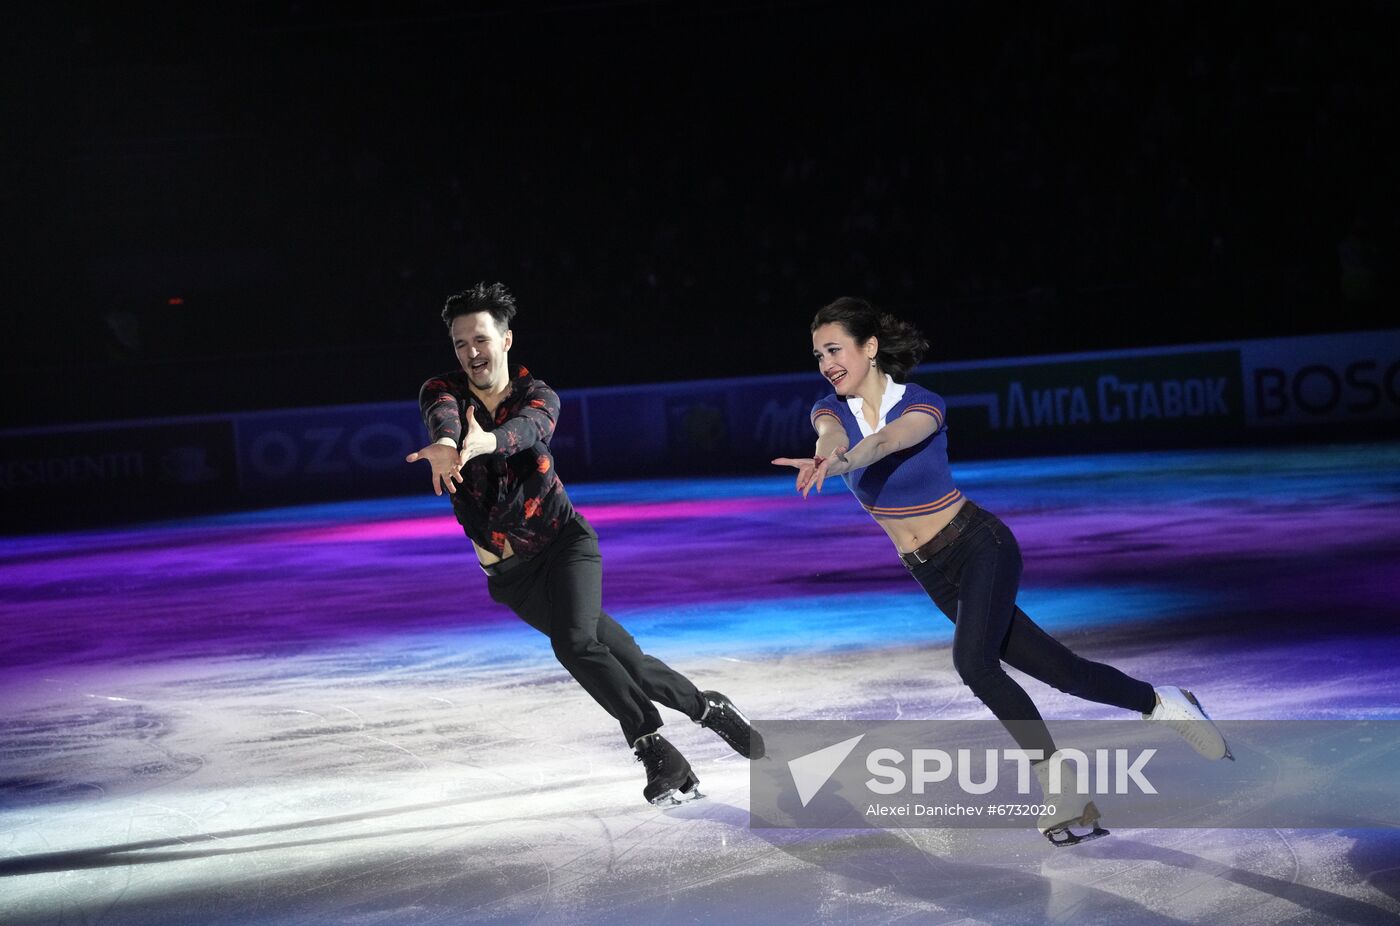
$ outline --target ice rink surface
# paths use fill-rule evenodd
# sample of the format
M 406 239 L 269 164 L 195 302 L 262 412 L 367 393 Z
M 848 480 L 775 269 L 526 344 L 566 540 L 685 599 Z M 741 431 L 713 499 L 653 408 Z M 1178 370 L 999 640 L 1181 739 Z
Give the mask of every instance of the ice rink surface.
M 470 550 L 443 499 L 425 498 L 282 509 L 125 529 L 6 538 L 0 556 L 0 924 L 40 924 L 724 924 L 1286 924 L 1400 922 L 1400 830 L 1136 830 L 1113 826 L 1110 838 L 1057 850 L 1032 830 L 750 830 L 747 765 L 710 733 L 671 713 L 664 732 L 693 761 L 707 798 L 663 811 L 641 801 L 642 774 L 613 723 L 555 663 L 546 640 L 490 601 Z M 1386 445 L 1142 454 L 987 463 L 954 467 L 960 488 L 1016 531 L 1027 562 L 1021 602 L 1030 615 L 1078 651 L 1156 683 L 1192 686 L 1217 718 L 1397 718 L 1400 709 L 1400 445 Z M 753 718 L 986 718 L 952 671 L 949 624 L 904 572 L 887 541 L 839 484 L 804 502 L 779 473 L 767 478 L 571 486 L 571 494 L 602 537 L 606 604 L 647 650 L 732 698 Z M 1020 677 L 1049 720 L 1123 716 Z

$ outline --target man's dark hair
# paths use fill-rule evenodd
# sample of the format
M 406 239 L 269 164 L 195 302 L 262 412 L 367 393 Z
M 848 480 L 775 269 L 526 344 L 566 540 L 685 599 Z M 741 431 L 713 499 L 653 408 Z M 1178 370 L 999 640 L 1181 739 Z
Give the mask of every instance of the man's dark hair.
M 479 282 L 470 289 L 454 294 L 447 299 L 441 314 L 444 323 L 450 330 L 453 320 L 457 317 L 482 312 L 490 314 L 501 332 L 508 330 L 517 311 L 514 297 L 501 282 L 491 283 Z

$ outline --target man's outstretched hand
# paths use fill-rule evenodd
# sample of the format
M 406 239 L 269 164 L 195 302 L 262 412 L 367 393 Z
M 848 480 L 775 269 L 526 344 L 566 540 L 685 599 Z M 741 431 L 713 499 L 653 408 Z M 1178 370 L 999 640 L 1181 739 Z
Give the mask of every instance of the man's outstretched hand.
M 498 448 L 498 442 L 495 433 L 486 431 L 481 427 L 474 414 L 469 414 L 466 419 L 467 423 L 467 432 L 463 439 L 459 455 L 458 470 L 474 457 L 495 452 Z
M 440 496 L 444 489 L 450 494 L 456 494 L 456 486 L 463 481 L 460 472 L 459 451 L 455 448 L 444 444 L 434 443 L 406 456 L 406 462 L 412 463 L 423 459 L 430 463 L 432 484 L 435 494 Z

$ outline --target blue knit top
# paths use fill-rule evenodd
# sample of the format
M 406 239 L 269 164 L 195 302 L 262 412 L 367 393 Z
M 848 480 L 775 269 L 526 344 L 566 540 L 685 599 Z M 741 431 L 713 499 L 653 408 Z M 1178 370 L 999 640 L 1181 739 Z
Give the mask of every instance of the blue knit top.
M 869 466 L 853 470 L 842 477 L 864 508 L 878 518 L 905 518 L 934 513 L 956 504 L 963 496 L 954 484 L 947 457 L 946 405 L 942 397 L 914 383 L 896 384 L 887 378 L 884 407 L 888 409 L 879 422 L 880 428 L 904 414 L 927 414 L 936 421 L 936 432 L 919 444 L 891 454 Z M 863 403 L 857 396 L 849 399 L 833 394 L 820 400 L 812 407 L 811 418 L 814 427 L 821 416 L 832 416 L 844 427 L 851 448 L 872 430 L 857 415 Z

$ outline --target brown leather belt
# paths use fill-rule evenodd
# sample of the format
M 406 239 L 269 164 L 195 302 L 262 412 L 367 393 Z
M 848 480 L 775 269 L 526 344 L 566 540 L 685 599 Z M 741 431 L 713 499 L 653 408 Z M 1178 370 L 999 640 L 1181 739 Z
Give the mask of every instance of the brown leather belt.
M 973 514 L 980 509 L 969 499 L 965 499 L 963 506 L 948 524 L 928 541 L 913 551 L 899 555 L 906 565 L 911 568 L 926 562 L 960 538 L 968 530 Z

